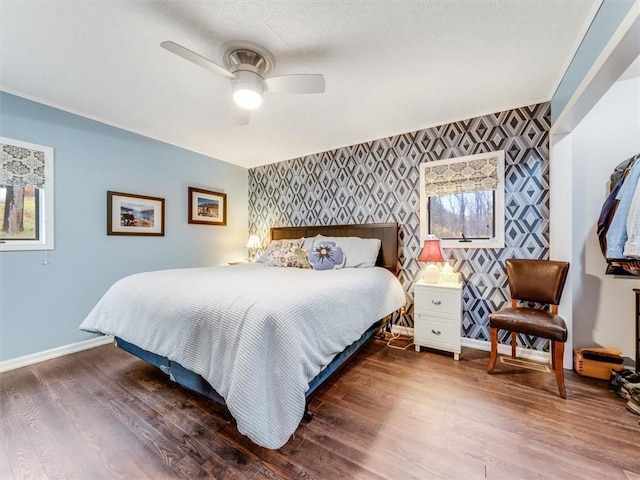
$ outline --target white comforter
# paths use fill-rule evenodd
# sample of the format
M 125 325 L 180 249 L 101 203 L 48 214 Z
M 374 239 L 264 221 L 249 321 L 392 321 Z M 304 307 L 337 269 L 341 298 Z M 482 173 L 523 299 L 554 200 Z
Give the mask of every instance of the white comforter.
M 405 305 L 405 297 L 401 285 L 391 273 L 381 268 L 318 271 L 295 268 L 266 267 L 261 264 L 159 271 L 133 275 L 120 280 L 112 286 L 80 326 L 83 330 L 117 336 L 144 349 L 169 358 L 204 377 L 226 401 L 227 406 L 237 423 L 238 430 L 258 444 L 268 448 L 280 448 L 294 432 L 304 413 L 306 392 L 309 382 L 341 351 L 360 337 L 371 324 Z

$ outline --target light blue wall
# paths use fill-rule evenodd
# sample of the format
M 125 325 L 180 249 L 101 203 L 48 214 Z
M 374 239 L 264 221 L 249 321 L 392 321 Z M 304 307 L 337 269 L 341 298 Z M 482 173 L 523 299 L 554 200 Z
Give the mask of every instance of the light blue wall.
M 553 125 L 556 121 L 599 56 L 632 7 L 634 0 L 604 0 L 599 9 L 568 68 L 551 100 L 551 120 Z
M 88 339 L 93 336 L 78 330 L 78 325 L 113 282 L 131 273 L 161 269 L 215 265 L 246 256 L 248 215 L 247 170 L 236 166 L 34 102 L 0 92 L 0 135 L 55 148 L 55 250 L 47 253 L 49 264 L 43 266 L 44 252 L 0 252 L 0 361 L 15 358 Z M 106 236 L 106 190 L 162 197 L 166 199 L 165 237 Z M 228 223 L 226 227 L 187 224 L 187 189 L 190 185 L 228 193 Z

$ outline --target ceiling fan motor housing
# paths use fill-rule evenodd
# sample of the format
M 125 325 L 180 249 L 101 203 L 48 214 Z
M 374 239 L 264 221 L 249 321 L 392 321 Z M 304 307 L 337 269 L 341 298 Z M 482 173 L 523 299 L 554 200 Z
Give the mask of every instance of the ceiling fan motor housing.
M 259 48 L 256 46 L 251 48 L 234 46 L 229 47 L 225 52 L 223 56 L 223 61 L 226 67 L 233 73 L 239 70 L 250 70 L 264 77 L 269 75 L 273 69 L 275 63 L 272 54 L 265 49 Z

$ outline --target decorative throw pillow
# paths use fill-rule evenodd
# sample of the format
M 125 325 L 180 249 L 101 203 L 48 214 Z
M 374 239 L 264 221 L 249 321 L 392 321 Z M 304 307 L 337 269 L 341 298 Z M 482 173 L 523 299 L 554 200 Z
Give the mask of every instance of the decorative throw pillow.
M 278 266 L 285 267 L 290 266 L 289 264 L 296 255 L 296 250 L 299 250 L 302 246 L 304 239 L 300 238 L 301 239 L 285 239 L 274 241 L 270 244 L 265 264 L 269 266 Z
M 344 264 L 344 268 L 366 268 L 375 267 L 380 250 L 381 242 L 379 239 L 375 239 L 355 237 L 329 237 L 318 235 L 315 240 L 315 244 L 330 241 L 334 242 L 342 248 L 345 259 Z
M 265 263 L 267 259 L 269 252 L 278 241 L 274 239 L 263 252 L 256 260 L 256 262 Z M 301 248 L 307 252 L 313 245 L 314 241 L 316 237 L 302 237 L 303 243 Z M 309 267 L 303 267 L 306 268 L 311 268 L 310 264 Z M 305 257 L 306 259 L 306 252 Z M 316 236 L 319 237 L 319 235 Z
M 308 251 L 301 248 L 297 248 L 292 255 L 289 260 L 289 264 L 286 266 L 307 269 L 311 269 L 312 267 L 308 260 Z
M 328 241 L 324 242 L 321 242 L 316 245 L 309 251 L 308 258 L 310 263 L 315 270 L 329 270 L 341 267 L 344 261 L 344 257 L 342 249 L 337 246 L 335 242 Z

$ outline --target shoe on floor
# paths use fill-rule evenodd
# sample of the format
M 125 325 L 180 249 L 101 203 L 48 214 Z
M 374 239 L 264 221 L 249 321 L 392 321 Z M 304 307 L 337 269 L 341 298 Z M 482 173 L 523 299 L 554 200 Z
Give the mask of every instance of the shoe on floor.
M 622 370 L 618 372 L 618 375 L 625 379 L 627 382 L 634 383 L 640 383 L 640 374 L 634 370 Z
M 634 398 L 630 398 L 626 405 L 626 408 L 633 413 L 637 415 L 640 415 L 640 401 L 638 401 Z

